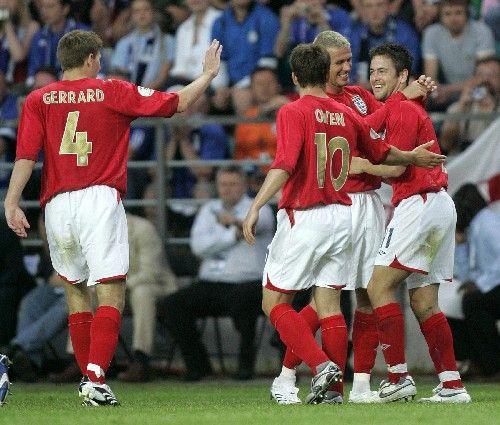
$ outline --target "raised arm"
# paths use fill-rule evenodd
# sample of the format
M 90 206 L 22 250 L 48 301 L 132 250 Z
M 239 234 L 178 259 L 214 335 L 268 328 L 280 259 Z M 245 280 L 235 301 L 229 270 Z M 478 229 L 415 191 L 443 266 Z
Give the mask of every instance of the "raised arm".
M 219 72 L 221 54 L 222 50 L 222 46 L 217 40 L 213 40 L 206 52 L 203 64 L 203 73 L 198 78 L 178 92 L 179 100 L 177 110 L 177 112 L 183 112 L 197 100 L 202 93 L 209 87 L 211 82 Z

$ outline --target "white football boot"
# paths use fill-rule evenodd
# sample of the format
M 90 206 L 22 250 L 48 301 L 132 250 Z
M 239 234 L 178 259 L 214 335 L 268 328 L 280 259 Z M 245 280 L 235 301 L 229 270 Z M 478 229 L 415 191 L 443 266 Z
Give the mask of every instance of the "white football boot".
M 297 404 L 301 403 L 298 393 L 299 389 L 295 385 L 296 381 L 295 378 L 278 376 L 274 380 L 271 387 L 270 391 L 271 395 L 271 399 L 276 401 L 279 404 L 286 405 Z

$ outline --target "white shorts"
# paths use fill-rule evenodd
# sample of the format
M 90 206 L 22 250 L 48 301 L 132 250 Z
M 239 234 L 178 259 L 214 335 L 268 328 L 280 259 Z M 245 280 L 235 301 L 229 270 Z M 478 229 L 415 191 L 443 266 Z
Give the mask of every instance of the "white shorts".
M 281 292 L 290 293 L 307 289 L 313 286 L 326 287 L 340 289 L 346 285 L 348 277 L 348 261 L 351 249 L 351 206 L 336 204 L 325 206 L 320 206 L 305 210 L 291 210 L 279 209 L 277 216 L 277 231 L 268 249 L 268 253 L 263 276 L 263 286 Z
M 343 289 L 350 290 L 361 288 L 366 289 L 372 274 L 375 259 L 384 236 L 385 218 L 385 213 L 382 201 L 378 194 L 374 191 L 351 193 L 349 195 L 352 201 L 351 211 L 352 215 L 352 252 L 349 262 L 349 274 L 348 285 Z
M 422 287 L 435 283 L 441 283 L 450 282 L 453 276 L 453 271 L 455 240 L 456 213 L 454 204 L 451 197 L 442 189 L 439 193 L 428 193 L 420 195 L 415 195 L 403 200 L 395 209 L 394 215 L 387 228 L 385 236 L 376 258 L 375 265 L 388 266 L 413 272 L 406 280 L 408 289 Z
M 45 211 L 45 221 L 51 258 L 54 269 L 61 277 L 70 283 L 78 283 L 88 280 L 87 285 L 92 285 L 96 283 L 116 279 L 125 278 L 129 268 L 129 251 L 127 225 L 125 212 L 117 190 L 107 186 L 92 186 L 81 190 L 66 192 L 57 195 L 46 204 Z

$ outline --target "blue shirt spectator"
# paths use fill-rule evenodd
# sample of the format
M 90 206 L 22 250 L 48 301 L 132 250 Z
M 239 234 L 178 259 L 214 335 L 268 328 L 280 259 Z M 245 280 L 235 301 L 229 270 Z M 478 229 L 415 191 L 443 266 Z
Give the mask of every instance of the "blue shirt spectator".
M 30 47 L 28 63 L 28 77 L 27 84 L 31 85 L 33 81 L 33 76 L 40 67 L 45 66 L 54 66 L 58 72 L 62 72 L 56 55 L 58 42 L 64 34 L 75 29 L 90 30 L 88 26 L 78 22 L 68 16 L 70 9 L 71 1 L 67 0 L 42 0 L 41 3 L 40 13 L 44 26 L 34 34 Z
M 227 150 L 227 138 L 223 127 L 218 124 L 205 124 L 190 133 L 191 144 L 199 159 L 209 160 L 222 159 L 226 158 Z M 188 168 L 173 168 L 173 197 L 178 198 L 189 198 L 193 196 L 192 191 L 197 179 L 193 172 Z M 178 152 L 174 159 L 184 159 Z
M 367 82 L 368 76 L 369 51 L 374 48 L 382 44 L 391 42 L 400 44 L 406 47 L 410 52 L 413 58 L 412 74 L 418 74 L 420 70 L 421 59 L 420 44 L 419 37 L 415 29 L 405 22 L 389 15 L 389 0 L 362 0 L 361 3 L 364 9 L 364 18 L 366 23 L 360 21 L 352 25 L 350 32 L 347 36 L 351 43 L 351 48 L 353 56 L 353 66 L 351 72 L 351 81 L 360 82 Z
M 214 23 L 212 31 L 212 38 L 218 39 L 224 47 L 222 51 L 222 60 L 226 62 L 230 86 L 239 83 L 245 87 L 249 86 L 251 72 L 259 65 L 265 66 L 266 59 L 272 58 L 275 65 L 274 54 L 274 48 L 275 40 L 279 30 L 279 21 L 275 14 L 268 8 L 256 2 L 247 0 L 232 0 L 230 5 L 225 9 L 222 15 Z M 237 17 L 246 9 L 247 13 L 242 20 Z
M 322 30 L 318 25 L 309 22 L 306 16 L 297 17 L 292 23 L 291 32 L 291 48 L 301 43 L 311 43 L 314 39 Z M 351 25 L 351 19 L 349 13 L 340 7 L 333 5 L 327 5 L 324 10 L 326 20 L 331 29 L 344 35 L 347 34 Z

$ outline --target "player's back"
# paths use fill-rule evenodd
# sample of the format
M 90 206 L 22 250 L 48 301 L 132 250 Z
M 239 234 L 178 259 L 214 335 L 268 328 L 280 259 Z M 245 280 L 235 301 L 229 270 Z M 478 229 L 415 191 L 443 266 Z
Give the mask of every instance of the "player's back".
M 441 154 L 436 134 L 431 119 L 421 103 L 407 100 L 396 104 L 392 105 L 389 111 L 387 122 L 386 141 L 402 150 L 410 150 L 431 140 L 436 142 L 429 147 L 430 152 Z M 430 192 L 436 192 L 447 187 L 448 179 L 444 166 L 440 165 L 430 169 L 409 165 L 401 176 L 391 179 L 393 190 L 392 202 L 395 206 L 403 199 L 416 194 Z
M 277 121 L 278 147 L 276 158 L 272 167 L 286 170 L 291 175 L 284 186 L 279 208 L 308 208 L 315 205 L 328 205 L 334 203 L 351 204 L 350 198 L 343 188 L 347 179 L 351 155 L 351 151 L 356 145 L 360 130 L 359 124 L 348 107 L 328 98 L 305 95 L 299 99 L 282 107 L 278 112 Z
M 31 93 L 26 100 L 21 117 L 17 158 L 36 159 L 40 148 L 44 149 L 44 163 L 41 201 L 42 205 L 57 193 L 80 189 L 95 185 L 107 185 L 115 188 L 123 194 L 126 189 L 126 175 L 130 125 L 131 121 L 139 116 L 169 116 L 176 112 L 178 95 L 155 92 L 149 89 L 140 88 L 122 81 L 84 78 L 79 80 L 65 80 L 54 83 Z

